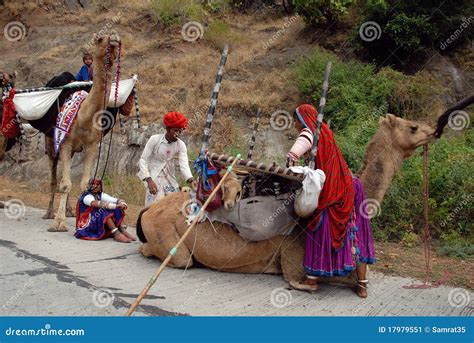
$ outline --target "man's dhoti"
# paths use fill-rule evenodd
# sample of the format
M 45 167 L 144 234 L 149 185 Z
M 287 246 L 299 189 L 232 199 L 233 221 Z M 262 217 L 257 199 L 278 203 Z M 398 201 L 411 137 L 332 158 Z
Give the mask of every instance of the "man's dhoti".
M 169 172 L 170 168 L 165 167 L 157 177 L 153 180 L 157 186 L 157 194 L 151 194 L 149 188 L 146 188 L 145 203 L 146 207 L 150 205 L 154 202 L 157 201 L 168 194 L 174 192 L 178 192 L 180 189 L 179 185 L 175 177 Z

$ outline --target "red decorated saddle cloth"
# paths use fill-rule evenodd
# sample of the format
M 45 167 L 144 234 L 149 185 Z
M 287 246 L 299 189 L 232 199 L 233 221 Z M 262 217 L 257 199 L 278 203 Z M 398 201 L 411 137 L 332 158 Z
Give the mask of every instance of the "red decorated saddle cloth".
M 77 114 L 82 103 L 85 99 L 88 94 L 86 91 L 81 90 L 73 93 L 70 98 L 66 100 L 64 104 L 62 105 L 60 113 L 58 115 L 54 132 L 54 147 L 55 155 L 57 155 L 59 151 L 60 146 L 63 142 L 66 137 L 69 133 L 74 122 Z

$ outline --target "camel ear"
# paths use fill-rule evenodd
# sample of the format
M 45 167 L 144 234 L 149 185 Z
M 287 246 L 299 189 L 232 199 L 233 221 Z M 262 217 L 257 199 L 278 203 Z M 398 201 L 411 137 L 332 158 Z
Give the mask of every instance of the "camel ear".
M 386 118 L 391 126 L 393 127 L 397 126 L 397 117 L 395 115 L 391 114 L 387 114 L 386 117 Z
M 385 117 L 381 116 L 379 116 L 379 125 L 383 123 L 385 119 Z

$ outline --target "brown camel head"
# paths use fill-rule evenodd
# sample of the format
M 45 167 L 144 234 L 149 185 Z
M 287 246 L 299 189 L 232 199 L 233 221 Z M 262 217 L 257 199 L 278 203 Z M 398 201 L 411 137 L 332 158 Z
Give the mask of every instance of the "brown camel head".
M 411 121 L 403 119 L 392 114 L 387 114 L 386 118 L 381 117 L 379 121 L 380 128 L 386 128 L 385 132 L 386 132 L 390 135 L 390 139 L 394 145 L 398 147 L 403 151 L 404 157 L 412 156 L 416 148 L 433 141 L 435 129 L 426 124 L 421 122 Z
M 96 64 L 100 61 L 106 62 L 107 49 L 110 44 L 110 64 L 108 67 L 112 66 L 114 60 L 117 58 L 119 50 L 119 46 L 121 42 L 119 35 L 117 33 L 113 33 L 109 35 L 94 36 L 95 48 L 93 52 L 94 60 L 94 64 Z
M 240 201 L 242 194 L 242 189 L 240 181 L 238 181 L 237 177 L 231 173 L 226 179 L 221 188 L 222 192 L 222 199 L 224 206 L 225 210 L 232 210 L 236 203 L 236 202 Z M 224 169 L 221 173 L 221 177 L 225 173 Z

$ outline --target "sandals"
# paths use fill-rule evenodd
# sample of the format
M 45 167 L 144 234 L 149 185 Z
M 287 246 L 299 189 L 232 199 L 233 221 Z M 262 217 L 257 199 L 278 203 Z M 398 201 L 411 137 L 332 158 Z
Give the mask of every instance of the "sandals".
M 367 288 L 368 280 L 359 280 L 358 279 L 356 288 L 355 290 L 357 295 L 361 298 L 366 298 L 368 297 Z
M 300 281 L 290 281 L 289 283 L 290 287 L 296 290 L 303 291 L 311 293 L 315 293 L 319 290 L 319 286 L 316 282 L 316 278 L 312 278 L 307 276 L 302 280 Z

